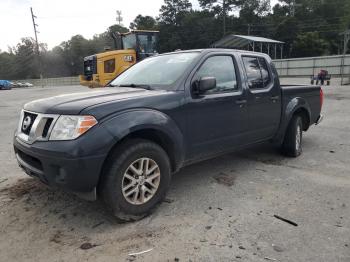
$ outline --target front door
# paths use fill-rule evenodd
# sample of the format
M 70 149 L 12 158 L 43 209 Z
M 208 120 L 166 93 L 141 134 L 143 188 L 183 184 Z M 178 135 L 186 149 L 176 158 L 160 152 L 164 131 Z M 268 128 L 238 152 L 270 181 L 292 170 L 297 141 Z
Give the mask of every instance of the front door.
M 216 88 L 208 91 L 200 96 L 192 95 L 187 105 L 188 119 L 189 159 L 199 159 L 209 155 L 225 151 L 244 142 L 244 136 L 247 126 L 247 119 L 248 113 L 246 105 L 247 101 L 238 74 L 237 65 L 233 56 L 228 54 L 209 56 L 201 65 L 195 74 L 192 80 L 191 84 L 203 77 L 216 77 Z

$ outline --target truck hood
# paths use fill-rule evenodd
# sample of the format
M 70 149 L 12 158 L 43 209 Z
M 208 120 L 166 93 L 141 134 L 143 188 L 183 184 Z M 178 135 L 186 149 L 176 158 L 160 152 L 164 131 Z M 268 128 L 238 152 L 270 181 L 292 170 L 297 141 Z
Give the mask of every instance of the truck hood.
M 92 90 L 85 92 L 69 94 L 65 94 L 43 99 L 33 101 L 25 105 L 23 109 L 30 111 L 39 113 L 52 114 L 78 114 L 86 108 L 97 105 L 114 101 L 123 100 L 129 100 L 134 99 L 140 97 L 151 96 L 165 92 L 163 91 L 152 90 L 148 90 L 137 88 L 126 88 L 118 87 L 116 88 L 105 88 L 101 90 Z

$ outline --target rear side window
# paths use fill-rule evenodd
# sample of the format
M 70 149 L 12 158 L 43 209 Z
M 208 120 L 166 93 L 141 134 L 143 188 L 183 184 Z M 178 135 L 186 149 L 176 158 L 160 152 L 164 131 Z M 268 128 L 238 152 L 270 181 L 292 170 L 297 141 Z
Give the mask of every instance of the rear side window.
M 195 78 L 199 80 L 202 77 L 216 77 L 216 88 L 207 92 L 208 93 L 216 93 L 227 92 L 232 91 L 237 89 L 237 83 L 234 63 L 232 57 L 227 55 L 222 55 L 218 56 L 214 56 L 210 57 L 205 61 L 197 72 Z
M 262 89 L 268 86 L 268 85 L 271 81 L 271 76 L 265 59 L 260 57 L 258 58 L 256 57 L 244 56 L 243 59 L 244 64 L 247 75 L 248 81 L 248 85 L 250 89 Z
M 248 81 L 248 85 L 250 89 L 259 89 L 264 88 L 261 73 L 259 63 L 257 58 L 255 57 L 243 57 L 243 60 L 245 68 L 247 75 Z
M 264 87 L 268 87 L 266 86 L 271 82 L 271 78 L 267 64 L 266 60 L 264 58 L 260 57 L 257 59 L 259 60 L 260 68 L 262 76 L 263 84 L 264 82 Z
M 107 73 L 113 73 L 115 70 L 115 59 L 112 59 L 104 61 L 104 72 Z

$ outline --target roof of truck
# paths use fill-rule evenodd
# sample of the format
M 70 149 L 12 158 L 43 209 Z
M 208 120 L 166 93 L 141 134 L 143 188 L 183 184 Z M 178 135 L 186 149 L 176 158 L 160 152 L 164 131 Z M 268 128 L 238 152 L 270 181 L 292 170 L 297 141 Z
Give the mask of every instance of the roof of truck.
M 223 48 L 207 48 L 205 49 L 199 49 L 181 50 L 176 50 L 172 52 L 169 52 L 160 54 L 160 55 L 167 54 L 175 53 L 194 52 L 208 53 L 213 52 L 232 52 L 248 54 L 254 54 L 262 56 L 268 56 L 267 54 L 259 52 L 250 51 L 237 49 Z

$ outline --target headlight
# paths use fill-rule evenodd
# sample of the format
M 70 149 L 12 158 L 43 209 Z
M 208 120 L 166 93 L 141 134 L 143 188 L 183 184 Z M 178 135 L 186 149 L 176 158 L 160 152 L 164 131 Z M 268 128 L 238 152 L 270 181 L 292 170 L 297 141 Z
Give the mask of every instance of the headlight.
M 79 116 L 65 115 L 61 115 L 56 122 L 51 132 L 50 139 L 51 140 L 72 140 L 78 137 L 86 132 L 92 127 L 97 124 L 97 120 L 92 116 Z

